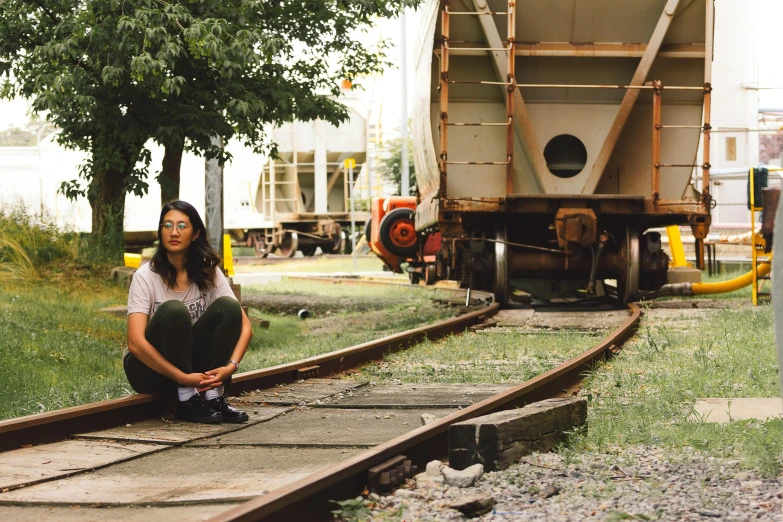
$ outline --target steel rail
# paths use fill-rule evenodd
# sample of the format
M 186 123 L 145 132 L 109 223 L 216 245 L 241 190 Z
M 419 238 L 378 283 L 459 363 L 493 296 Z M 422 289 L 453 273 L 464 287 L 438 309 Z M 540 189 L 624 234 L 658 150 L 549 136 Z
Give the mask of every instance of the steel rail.
M 270 520 L 322 520 L 327 512 L 328 501 L 354 497 L 364 490 L 367 484 L 367 473 L 370 468 L 403 453 L 422 469 L 424 464 L 430 460 L 446 455 L 448 427 L 452 424 L 497 411 L 513 408 L 531 402 L 559 395 L 578 382 L 585 371 L 591 369 L 596 362 L 611 355 L 626 340 L 633 334 L 641 316 L 641 310 L 636 304 L 629 304 L 629 318 L 617 329 L 593 348 L 553 369 L 510 389 L 460 411 L 456 412 L 318 472 L 235 507 L 210 519 L 210 522 L 224 522 Z
M 74 434 L 110 428 L 144 419 L 163 416 L 173 411 L 175 404 L 173 397 L 165 397 L 161 394 L 135 394 L 130 396 L 0 421 L 0 452 L 25 446 L 63 440 Z M 241 373 L 234 376 L 229 390 L 232 395 L 248 390 L 273 387 L 278 384 L 294 382 L 302 378 L 301 369 L 308 368 L 310 373 L 324 377 L 334 373 L 339 373 L 367 362 L 382 359 L 384 354 L 402 349 L 425 339 L 438 339 L 453 333 L 458 333 L 494 314 L 500 308 L 498 304 L 493 303 L 476 311 L 344 349 L 268 368 Z M 371 284 L 395 284 L 375 282 Z M 456 289 L 440 289 L 448 292 Z

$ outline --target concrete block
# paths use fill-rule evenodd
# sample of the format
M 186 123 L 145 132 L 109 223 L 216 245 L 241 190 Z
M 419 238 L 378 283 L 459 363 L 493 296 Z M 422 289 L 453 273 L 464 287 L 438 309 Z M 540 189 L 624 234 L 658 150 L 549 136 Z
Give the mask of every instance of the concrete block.
M 701 271 L 692 267 L 670 267 L 667 273 L 667 281 L 669 284 L 684 283 L 697 283 L 701 282 Z
M 241 304 L 242 302 L 241 289 L 241 285 L 239 284 L 235 284 L 232 282 L 230 282 L 230 287 L 239 303 Z
M 485 471 L 505 469 L 524 455 L 534 452 L 550 451 L 565 439 L 565 432 L 586 423 L 587 403 L 584 399 L 567 398 L 543 400 L 518 409 L 499 412 L 452 425 L 449 429 L 449 465 L 456 469 L 463 469 L 476 464 L 483 464 Z
M 133 275 L 137 269 L 132 267 L 122 266 L 112 268 L 111 273 L 111 280 L 117 284 L 129 288 Z
M 698 399 L 694 405 L 694 412 L 689 419 L 695 422 L 728 423 L 732 421 L 755 419 L 763 421 L 778 418 L 783 418 L 783 399 L 777 398 L 710 398 Z

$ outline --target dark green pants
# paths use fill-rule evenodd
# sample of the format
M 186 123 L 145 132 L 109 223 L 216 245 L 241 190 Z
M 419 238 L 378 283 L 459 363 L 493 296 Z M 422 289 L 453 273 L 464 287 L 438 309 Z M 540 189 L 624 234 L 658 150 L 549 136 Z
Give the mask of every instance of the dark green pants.
M 223 366 L 227 364 L 240 336 L 242 324 L 242 313 L 239 303 L 230 297 L 221 297 L 209 306 L 202 317 L 192 327 L 189 310 L 181 301 L 172 300 L 161 304 L 150 319 L 145 331 L 145 338 L 159 351 L 162 356 L 184 373 L 203 372 Z M 176 388 L 178 384 L 147 366 L 130 353 L 126 353 L 123 358 L 123 366 L 130 385 L 139 393 L 167 391 Z

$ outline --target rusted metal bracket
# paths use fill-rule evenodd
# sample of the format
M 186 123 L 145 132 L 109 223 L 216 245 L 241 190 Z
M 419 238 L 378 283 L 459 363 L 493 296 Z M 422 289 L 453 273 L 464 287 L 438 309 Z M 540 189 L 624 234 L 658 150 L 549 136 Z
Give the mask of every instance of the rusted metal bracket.
M 296 369 L 298 380 L 314 378 L 317 378 L 319 374 L 320 366 L 314 365 L 315 366 L 310 366 L 302 368 Z
M 405 480 L 414 476 L 417 470 L 417 466 L 412 465 L 412 462 L 404 455 L 400 455 L 373 467 L 368 470 L 368 476 L 371 492 L 378 493 L 391 490 L 400 485 L 404 484 Z

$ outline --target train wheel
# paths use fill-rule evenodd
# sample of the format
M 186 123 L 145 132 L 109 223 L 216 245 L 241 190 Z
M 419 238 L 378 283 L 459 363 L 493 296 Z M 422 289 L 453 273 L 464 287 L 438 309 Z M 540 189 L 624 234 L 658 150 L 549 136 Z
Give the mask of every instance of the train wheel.
M 624 271 L 618 279 L 617 283 L 618 293 L 618 298 L 624 304 L 638 300 L 639 296 L 640 249 L 639 238 L 639 231 L 634 227 L 626 226 L 626 234 L 624 248 L 624 252 L 625 262 Z
M 369 218 L 366 222 L 364 231 L 365 239 L 368 245 L 371 243 L 372 218 Z
M 437 280 L 437 271 L 435 263 L 427 263 L 424 268 L 424 280 L 426 285 L 433 285 Z
M 402 257 L 407 257 L 413 255 L 418 251 L 419 239 L 415 229 L 415 211 L 408 208 L 397 208 L 385 215 L 380 224 L 380 240 L 382 245 L 392 254 Z
M 345 241 L 344 243 L 343 232 L 339 224 L 335 224 L 334 232 L 332 237 L 331 254 L 342 254 L 343 252 Z
M 263 258 L 267 257 L 269 253 L 269 249 L 266 243 L 265 238 L 265 234 L 262 232 L 253 232 L 251 236 L 252 245 L 257 256 Z
M 305 246 L 302 246 L 300 249 L 305 257 L 310 257 L 314 255 L 318 247 L 317 245 L 309 245 Z
M 509 295 L 508 256 L 506 225 L 502 224 L 497 227 L 495 239 L 495 280 L 494 287 L 495 299 L 499 304 L 504 305 L 508 303 Z
M 295 232 L 286 232 L 283 237 L 281 242 L 276 249 L 275 254 L 281 257 L 287 257 L 289 258 L 294 256 L 298 249 L 298 234 Z

